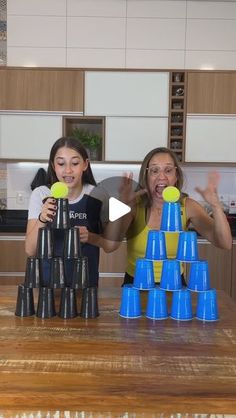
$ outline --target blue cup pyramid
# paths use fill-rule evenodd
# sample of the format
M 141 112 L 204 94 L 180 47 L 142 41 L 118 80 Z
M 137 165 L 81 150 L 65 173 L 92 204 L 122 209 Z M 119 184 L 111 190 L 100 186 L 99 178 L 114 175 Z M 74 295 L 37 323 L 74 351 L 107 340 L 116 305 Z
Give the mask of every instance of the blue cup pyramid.
M 147 238 L 145 258 L 140 258 L 136 260 L 135 272 L 133 285 L 134 289 L 141 291 L 148 290 L 148 298 L 145 316 L 151 319 L 161 320 L 169 317 L 175 320 L 182 321 L 188 321 L 194 318 L 192 303 L 192 292 L 198 292 L 195 318 L 204 321 L 214 321 L 219 319 L 218 311 L 216 290 L 210 288 L 209 268 L 207 260 L 200 260 L 198 254 L 197 234 L 193 231 L 183 231 L 181 215 L 181 206 L 179 202 L 164 202 L 163 207 L 160 230 L 150 230 Z M 175 258 L 168 258 L 167 253 L 165 236 L 166 232 L 171 233 L 178 233 L 178 244 Z M 159 285 L 155 284 L 153 262 L 155 261 L 162 262 L 162 271 Z M 189 265 L 189 271 L 187 279 L 187 286 L 183 285 L 182 274 L 185 263 Z M 172 292 L 171 312 L 167 314 L 167 298 L 162 294 L 167 292 Z M 141 310 L 140 305 L 136 309 Z

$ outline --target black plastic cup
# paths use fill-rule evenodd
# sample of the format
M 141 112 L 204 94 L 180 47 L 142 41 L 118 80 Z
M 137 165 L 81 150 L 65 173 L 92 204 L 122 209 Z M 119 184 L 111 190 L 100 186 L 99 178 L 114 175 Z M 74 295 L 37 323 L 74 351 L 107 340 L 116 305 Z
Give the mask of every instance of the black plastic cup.
M 81 312 L 80 316 L 86 319 L 90 319 L 95 318 L 99 316 L 98 306 L 97 291 L 97 287 L 91 287 L 83 289 L 82 293 Z
M 73 277 L 74 267 L 74 266 L 77 261 L 77 260 L 73 258 L 69 259 L 70 258 L 66 258 L 64 259 L 64 263 L 65 281 L 65 286 L 67 287 L 71 287 Z
M 71 227 L 73 228 L 69 228 L 65 231 L 64 244 L 64 251 L 63 249 L 64 258 L 77 258 L 82 255 L 81 254 L 81 249 L 79 235 L 79 229 L 75 227 Z
M 58 316 L 64 319 L 71 319 L 77 316 L 78 316 L 77 307 L 77 303 L 76 290 L 69 287 L 66 287 L 61 290 L 61 296 L 60 303 L 59 312 Z
M 52 231 L 49 229 L 51 228 L 43 227 L 39 229 L 38 233 L 37 248 L 37 257 L 42 259 L 45 258 L 52 258 L 53 254 L 53 246 Z
M 41 269 L 40 262 L 39 258 L 32 256 L 27 258 L 26 264 L 25 279 L 24 285 L 27 287 L 33 288 L 37 288 L 40 286 L 41 274 Z
M 60 257 L 54 257 L 51 261 L 50 276 L 49 288 L 64 288 L 65 284 L 65 277 L 63 259 Z
M 41 274 L 40 281 L 40 286 L 45 287 L 50 287 L 51 277 L 51 272 L 52 258 L 44 258 L 39 260 L 40 262 L 40 276 Z
M 38 303 L 37 308 L 36 316 L 43 319 L 54 317 L 56 314 L 54 296 L 54 289 L 46 287 L 41 287 L 39 291 Z
M 23 284 L 19 284 L 21 285 L 18 285 L 18 293 L 17 298 L 15 315 L 17 316 L 24 317 L 31 316 L 35 314 L 34 302 L 33 293 L 33 289 L 29 287 L 27 287 Z
M 74 269 L 71 283 L 71 287 L 75 289 L 83 289 L 89 287 L 89 277 L 88 258 L 86 257 L 79 257 L 74 263 Z
M 56 229 L 65 229 L 70 228 L 69 206 L 68 200 L 69 199 L 63 198 L 60 198 L 56 199 L 57 203 L 57 207 L 56 214 L 53 218 L 53 220 L 51 223 L 51 228 Z

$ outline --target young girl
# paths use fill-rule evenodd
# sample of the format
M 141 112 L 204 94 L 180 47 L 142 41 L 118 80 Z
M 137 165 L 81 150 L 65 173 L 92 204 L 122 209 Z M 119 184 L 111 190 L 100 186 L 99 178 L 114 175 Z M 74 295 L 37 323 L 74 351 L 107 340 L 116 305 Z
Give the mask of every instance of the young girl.
M 39 228 L 51 223 L 56 213 L 56 200 L 52 197 L 47 198 L 50 194 L 50 188 L 52 184 L 59 181 L 64 183 L 68 186 L 69 192 L 68 196 L 71 227 L 78 226 L 82 248 L 82 255 L 88 257 L 90 281 L 93 286 L 98 286 L 99 247 L 88 243 L 89 232 L 95 236 L 101 232 L 102 226 L 100 221 L 102 202 L 89 195 L 96 183 L 91 170 L 87 152 L 83 145 L 76 138 L 70 137 L 62 137 L 55 142 L 51 149 L 47 173 L 47 185 L 38 187 L 34 189 L 30 197 L 28 219 L 25 246 L 26 253 L 30 256 L 36 255 L 38 232 Z M 63 240 L 64 234 L 62 230 L 54 230 L 54 239 L 56 243 L 56 256 L 61 256 L 63 249 Z

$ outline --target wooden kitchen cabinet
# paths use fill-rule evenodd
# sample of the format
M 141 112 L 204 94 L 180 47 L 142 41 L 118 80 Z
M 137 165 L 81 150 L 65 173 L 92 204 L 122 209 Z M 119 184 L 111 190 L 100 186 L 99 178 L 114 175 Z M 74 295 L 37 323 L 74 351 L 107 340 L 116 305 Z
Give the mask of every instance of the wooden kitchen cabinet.
M 232 114 L 236 114 L 236 72 L 230 71 L 227 72 L 223 71 L 213 72 L 215 71 L 188 71 L 187 88 L 187 114 L 218 114 L 223 115 Z
M 232 285 L 231 294 L 232 298 L 236 301 L 236 240 L 233 244 L 232 255 Z
M 105 253 L 101 248 L 100 253 L 100 260 L 99 271 L 101 274 L 104 273 L 121 274 L 123 275 L 126 270 L 126 263 L 127 257 L 126 246 L 126 242 L 122 242 L 118 249 L 111 253 Z
M 38 111 L 83 112 L 84 102 L 84 71 L 73 69 L 17 68 L 10 68 L 0 67 L 0 110 L 25 111 Z
M 25 251 L 25 239 L 24 234 L 12 234 L 1 234 L 0 237 L 0 284 L 13 284 L 22 283 L 24 280 L 26 261 L 27 257 Z
M 231 291 L 232 269 L 232 255 L 233 257 L 232 251 L 224 250 L 217 248 L 210 243 L 206 241 L 204 242 L 198 242 L 199 256 L 200 259 L 205 259 L 209 262 L 210 279 L 211 287 L 220 290 L 224 290 L 227 294 L 231 296 Z

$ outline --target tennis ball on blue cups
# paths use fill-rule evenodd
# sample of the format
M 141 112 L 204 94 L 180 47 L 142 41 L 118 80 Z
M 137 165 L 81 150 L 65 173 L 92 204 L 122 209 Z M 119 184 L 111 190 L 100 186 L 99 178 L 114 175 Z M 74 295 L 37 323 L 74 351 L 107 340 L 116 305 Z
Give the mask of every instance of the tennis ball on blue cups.
M 66 198 L 69 192 L 68 187 L 65 183 L 61 182 L 55 182 L 51 187 L 51 196 L 55 198 Z
M 180 197 L 180 192 L 176 187 L 172 186 L 169 186 L 165 188 L 162 193 L 162 198 L 163 196 L 164 201 L 173 203 L 178 201 Z

